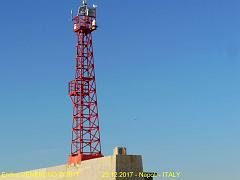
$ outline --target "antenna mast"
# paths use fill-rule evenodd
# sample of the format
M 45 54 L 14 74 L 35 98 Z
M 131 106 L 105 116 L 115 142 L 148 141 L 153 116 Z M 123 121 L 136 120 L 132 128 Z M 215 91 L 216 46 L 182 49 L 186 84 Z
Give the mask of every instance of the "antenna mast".
M 77 37 L 76 51 L 76 55 L 75 78 L 69 84 L 69 91 L 68 93 L 73 105 L 72 130 L 71 153 L 68 158 L 68 163 L 69 165 L 82 163 L 80 162 L 86 160 L 96 158 L 103 157 L 101 150 L 100 136 L 100 132 L 98 116 L 97 97 L 96 90 L 96 86 L 93 51 L 92 40 L 92 32 L 97 29 L 96 20 L 96 8 L 95 6 L 91 8 L 87 6 L 87 0 L 83 0 L 83 4 L 79 7 L 77 15 L 73 19 L 73 29 Z

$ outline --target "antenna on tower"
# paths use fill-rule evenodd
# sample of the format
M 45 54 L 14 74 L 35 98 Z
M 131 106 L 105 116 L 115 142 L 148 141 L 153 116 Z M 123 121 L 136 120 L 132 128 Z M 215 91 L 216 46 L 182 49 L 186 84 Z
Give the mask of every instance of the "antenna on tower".
M 87 5 L 87 0 L 83 0 L 83 5 Z
M 71 20 L 73 20 L 73 10 L 71 8 Z

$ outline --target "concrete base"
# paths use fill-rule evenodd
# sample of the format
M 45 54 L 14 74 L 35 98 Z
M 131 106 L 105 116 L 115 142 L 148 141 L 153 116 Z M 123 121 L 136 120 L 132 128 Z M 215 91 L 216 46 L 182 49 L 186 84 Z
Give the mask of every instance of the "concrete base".
M 63 165 L 35 170 L 31 171 L 14 174 L 3 174 L 0 179 L 13 180 L 20 180 L 18 179 L 24 180 L 28 179 L 28 180 L 32 179 L 45 180 L 66 180 L 64 179 L 73 180 L 125 180 L 129 179 L 134 180 L 144 180 L 143 176 L 143 172 L 142 157 L 139 155 L 126 155 L 126 149 L 116 148 L 112 156 L 108 156 L 90 160 L 82 161 L 80 165 L 76 164 L 71 166 Z

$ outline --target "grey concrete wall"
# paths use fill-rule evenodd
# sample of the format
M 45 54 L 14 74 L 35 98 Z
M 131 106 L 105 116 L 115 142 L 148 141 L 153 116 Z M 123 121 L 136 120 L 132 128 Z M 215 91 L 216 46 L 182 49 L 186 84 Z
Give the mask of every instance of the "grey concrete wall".
M 127 179 L 138 180 L 142 179 L 139 173 L 143 172 L 142 158 L 141 156 L 131 155 L 117 155 L 116 158 L 116 172 L 118 172 L 119 176 L 121 176 L 122 177 L 117 177 L 116 180 L 123 180 Z

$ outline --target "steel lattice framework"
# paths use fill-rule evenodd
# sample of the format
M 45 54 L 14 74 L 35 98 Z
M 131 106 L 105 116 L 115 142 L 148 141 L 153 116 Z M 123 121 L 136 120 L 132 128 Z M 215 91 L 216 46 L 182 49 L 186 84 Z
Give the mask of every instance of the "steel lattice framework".
M 93 49 L 92 36 L 92 32 L 97 29 L 96 22 L 96 7 L 90 8 L 86 5 L 88 4 L 84 0 L 82 6 L 79 8 L 77 16 L 73 17 L 74 31 L 77 36 L 76 53 L 75 79 L 69 82 L 69 91 L 68 93 L 72 101 L 73 106 L 72 131 L 71 153 L 68 159 L 68 164 L 77 164 L 82 161 L 95 158 L 102 157 L 100 139 L 100 134 L 97 102 L 96 85 L 94 65 Z

